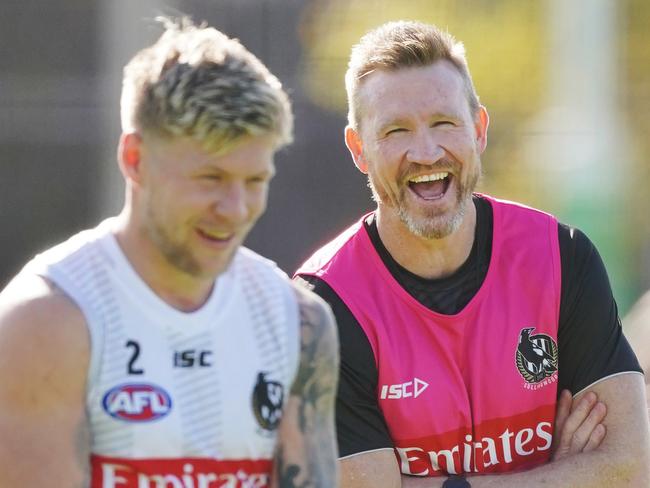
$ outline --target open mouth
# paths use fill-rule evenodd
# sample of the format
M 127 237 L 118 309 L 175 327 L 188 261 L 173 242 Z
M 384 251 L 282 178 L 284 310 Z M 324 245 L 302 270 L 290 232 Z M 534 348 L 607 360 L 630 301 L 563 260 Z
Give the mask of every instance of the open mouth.
M 235 235 L 231 232 L 218 231 L 201 229 L 197 229 L 197 232 L 202 238 L 215 243 L 226 243 Z
M 453 175 L 447 172 L 439 172 L 431 174 L 414 177 L 409 179 L 408 182 L 409 188 L 419 197 L 425 200 L 436 200 L 442 198 L 446 193 L 450 185 Z

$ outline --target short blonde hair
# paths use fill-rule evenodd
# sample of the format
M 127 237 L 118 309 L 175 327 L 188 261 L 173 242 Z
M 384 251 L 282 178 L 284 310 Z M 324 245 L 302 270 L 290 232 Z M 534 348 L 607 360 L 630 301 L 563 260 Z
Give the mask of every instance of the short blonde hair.
M 359 90 L 364 78 L 376 70 L 392 71 L 409 67 L 428 66 L 440 60 L 451 61 L 463 78 L 471 113 L 474 117 L 480 107 L 479 102 L 466 61 L 464 46 L 450 34 L 433 25 L 410 21 L 398 21 L 384 24 L 364 35 L 358 44 L 353 47 L 345 78 L 348 101 L 348 123 L 355 129 L 359 130 L 360 109 Z
M 217 152 L 222 152 L 248 136 L 269 135 L 274 136 L 277 148 L 292 142 L 293 122 L 290 101 L 280 82 L 264 65 L 237 40 L 229 38 L 218 30 L 202 25 L 196 26 L 187 18 L 176 19 L 159 18 L 166 30 L 155 44 L 138 52 L 124 69 L 121 109 L 122 128 L 124 132 L 139 132 L 163 137 L 186 136 L 196 139 L 208 149 Z

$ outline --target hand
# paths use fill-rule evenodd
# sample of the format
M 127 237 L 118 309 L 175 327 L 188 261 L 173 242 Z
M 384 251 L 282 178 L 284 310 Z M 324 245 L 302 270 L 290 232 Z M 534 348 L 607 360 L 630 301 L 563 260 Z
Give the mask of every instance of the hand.
M 555 461 L 573 455 L 594 450 L 599 447 L 606 435 L 606 428 L 602 423 L 607 413 L 607 409 L 604 403 L 598 401 L 597 395 L 592 392 L 588 392 L 578 399 L 574 400 L 569 390 L 563 390 L 558 401 L 553 446 L 553 452 L 551 460 Z

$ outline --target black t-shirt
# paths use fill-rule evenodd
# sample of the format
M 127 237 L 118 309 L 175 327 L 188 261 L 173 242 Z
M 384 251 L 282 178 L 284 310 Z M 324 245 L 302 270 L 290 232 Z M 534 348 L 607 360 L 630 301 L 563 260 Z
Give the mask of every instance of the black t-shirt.
M 558 235 L 561 259 L 562 283 L 558 335 L 559 364 L 558 393 L 565 388 L 575 394 L 599 380 L 616 373 L 630 371 L 641 371 L 638 361 L 622 332 L 617 307 L 603 262 L 594 245 L 580 230 L 558 223 Z M 340 341 L 341 367 L 336 409 L 337 429 L 340 456 L 394 446 L 377 401 L 378 374 L 371 346 L 361 326 L 348 308 L 328 284 L 314 276 L 302 276 L 313 290 L 329 303 L 337 320 Z M 477 221 L 473 246 L 468 259 L 454 274 L 441 279 L 424 279 L 410 272 L 397 263 L 388 252 L 381 241 L 372 214 L 364 223 L 373 244 L 386 267 L 405 290 L 426 307 L 438 313 L 452 315 L 463 309 L 480 288 L 487 273 L 491 255 L 493 223 L 492 207 L 488 200 L 475 195 L 474 202 L 477 212 Z

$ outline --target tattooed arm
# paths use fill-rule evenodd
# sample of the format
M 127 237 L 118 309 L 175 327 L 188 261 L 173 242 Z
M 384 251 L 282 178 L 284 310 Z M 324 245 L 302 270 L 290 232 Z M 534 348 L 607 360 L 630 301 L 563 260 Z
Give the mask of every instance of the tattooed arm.
M 338 486 L 337 456 L 334 420 L 334 401 L 337 389 L 338 371 L 338 344 L 335 323 L 330 309 L 319 297 L 294 283 L 295 292 L 299 303 L 301 344 L 299 367 L 279 429 L 279 441 L 275 458 L 273 488 L 332 488 Z
M 85 410 L 85 385 L 89 356 L 89 338 L 82 313 L 60 290 L 36 276 L 18 276 L 0 294 L 0 487 L 40 488 L 45 487 L 81 488 L 88 486 L 87 473 L 89 444 Z

